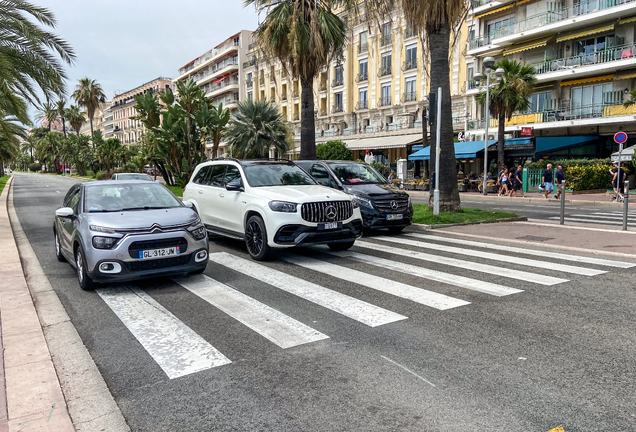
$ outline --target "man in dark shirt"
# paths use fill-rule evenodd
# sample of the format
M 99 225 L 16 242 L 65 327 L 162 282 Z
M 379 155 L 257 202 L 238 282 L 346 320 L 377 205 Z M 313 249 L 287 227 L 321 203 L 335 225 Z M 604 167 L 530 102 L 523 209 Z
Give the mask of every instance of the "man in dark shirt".
M 543 173 L 542 180 L 543 185 L 544 183 L 545 191 L 544 189 L 545 198 L 548 199 L 549 195 L 554 189 L 552 182 L 553 176 L 553 172 L 552 170 L 553 166 L 552 164 L 548 164 L 546 169 Z
M 523 180 L 522 182 L 523 174 L 522 167 L 520 164 L 514 174 L 513 183 L 512 181 L 513 188 L 513 192 L 515 197 L 517 196 L 517 192 L 521 190 L 522 197 L 526 198 L 525 197 L 525 194 L 523 190 Z M 512 197 L 512 192 L 511 195 Z
M 617 199 L 622 200 L 623 196 L 621 191 L 624 187 L 624 182 L 626 175 L 625 169 L 621 168 L 619 170 L 619 166 L 618 162 L 614 162 L 613 165 L 614 167 L 609 171 L 612 175 L 613 179 L 612 181 L 612 185 L 615 195 L 611 200 L 615 200 Z M 618 175 L 620 171 L 620 176 Z
M 557 193 L 555 196 L 556 199 L 560 199 L 562 190 L 562 184 L 565 178 L 562 166 L 558 166 L 557 169 L 555 176 L 556 183 Z

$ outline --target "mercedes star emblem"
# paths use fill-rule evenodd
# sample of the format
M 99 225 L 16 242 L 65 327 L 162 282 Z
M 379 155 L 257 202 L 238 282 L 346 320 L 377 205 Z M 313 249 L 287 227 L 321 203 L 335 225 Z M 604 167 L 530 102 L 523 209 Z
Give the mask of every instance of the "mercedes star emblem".
M 398 205 L 397 201 L 393 200 L 391 202 L 390 200 L 390 205 L 393 210 L 397 210 L 398 209 Z
M 336 208 L 332 205 L 328 205 L 325 209 L 325 215 L 327 219 L 332 221 L 336 219 L 336 215 L 337 213 Z

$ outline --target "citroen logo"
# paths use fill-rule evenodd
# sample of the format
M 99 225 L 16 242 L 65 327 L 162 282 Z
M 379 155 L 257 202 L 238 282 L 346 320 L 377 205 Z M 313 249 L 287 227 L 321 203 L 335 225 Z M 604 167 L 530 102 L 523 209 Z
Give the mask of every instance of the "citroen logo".
M 397 201 L 393 200 L 391 201 L 390 202 L 390 206 L 393 210 L 397 210 L 399 205 L 398 205 Z
M 328 220 L 332 221 L 336 219 L 337 212 L 335 207 L 332 205 L 328 205 L 325 209 L 325 215 Z

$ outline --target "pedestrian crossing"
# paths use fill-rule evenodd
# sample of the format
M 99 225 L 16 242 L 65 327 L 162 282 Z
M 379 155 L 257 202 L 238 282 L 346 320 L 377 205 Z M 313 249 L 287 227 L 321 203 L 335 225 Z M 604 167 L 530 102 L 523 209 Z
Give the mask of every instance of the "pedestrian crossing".
M 280 252 L 275 263 L 262 263 L 251 260 L 245 253 L 210 249 L 209 260 L 215 267 L 204 275 L 172 277 L 175 288 L 186 290 L 205 302 L 201 304 L 216 309 L 280 349 L 288 349 L 327 340 L 336 335 L 331 333 L 351 320 L 371 329 L 406 321 L 415 309 L 404 307 L 410 303 L 423 313 L 449 313 L 466 308 L 486 298 L 502 298 L 524 293 L 523 289 L 507 286 L 499 281 L 519 280 L 526 290 L 569 283 L 570 279 L 550 275 L 567 273 L 572 277 L 600 277 L 610 269 L 621 271 L 635 267 L 634 263 L 545 251 L 422 233 L 407 233 L 398 237 L 382 236 L 357 241 L 352 250 L 337 252 L 319 246 L 309 253 Z M 189 327 L 142 289 L 132 284 L 97 289 L 97 293 L 170 380 L 230 364 L 234 361 L 231 349 L 225 344 L 222 352 L 198 334 L 208 334 L 195 327 Z M 345 318 L 325 327 L 311 321 L 301 312 L 291 312 L 289 307 L 279 310 L 278 299 L 258 300 L 240 291 L 237 287 L 255 287 L 268 286 Z M 365 300 L 360 299 L 346 293 L 365 293 Z M 390 299 L 401 299 L 408 303 L 395 302 Z M 497 263 L 506 265 L 485 264 L 484 261 Z M 205 323 L 213 328 L 219 323 Z
M 575 214 L 567 215 L 563 218 L 565 222 L 587 223 L 594 224 L 607 225 L 622 226 L 623 222 L 623 211 L 618 211 L 604 212 L 600 211 L 587 214 Z M 636 212 L 628 212 L 628 225 L 636 223 Z M 547 218 L 553 220 L 560 220 L 560 216 L 554 216 Z

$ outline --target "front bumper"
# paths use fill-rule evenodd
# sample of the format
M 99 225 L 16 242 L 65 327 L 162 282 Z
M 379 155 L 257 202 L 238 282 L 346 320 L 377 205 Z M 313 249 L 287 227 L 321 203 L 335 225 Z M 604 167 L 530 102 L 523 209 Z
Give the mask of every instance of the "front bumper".
M 310 246 L 320 244 L 346 242 L 354 240 L 362 235 L 362 223 L 359 218 L 348 223 L 344 223 L 341 229 L 333 230 L 319 230 L 315 227 L 295 224 L 285 225 L 279 228 L 274 237 L 274 241 L 277 245 L 286 246 Z
M 387 220 L 386 215 L 390 213 L 381 212 L 375 208 L 371 209 L 361 206 L 361 210 L 363 222 L 363 229 L 373 229 L 397 227 L 403 227 L 411 225 L 412 222 L 413 210 L 411 205 L 406 211 L 400 212 L 396 212 L 403 214 L 403 219 L 397 220 Z

